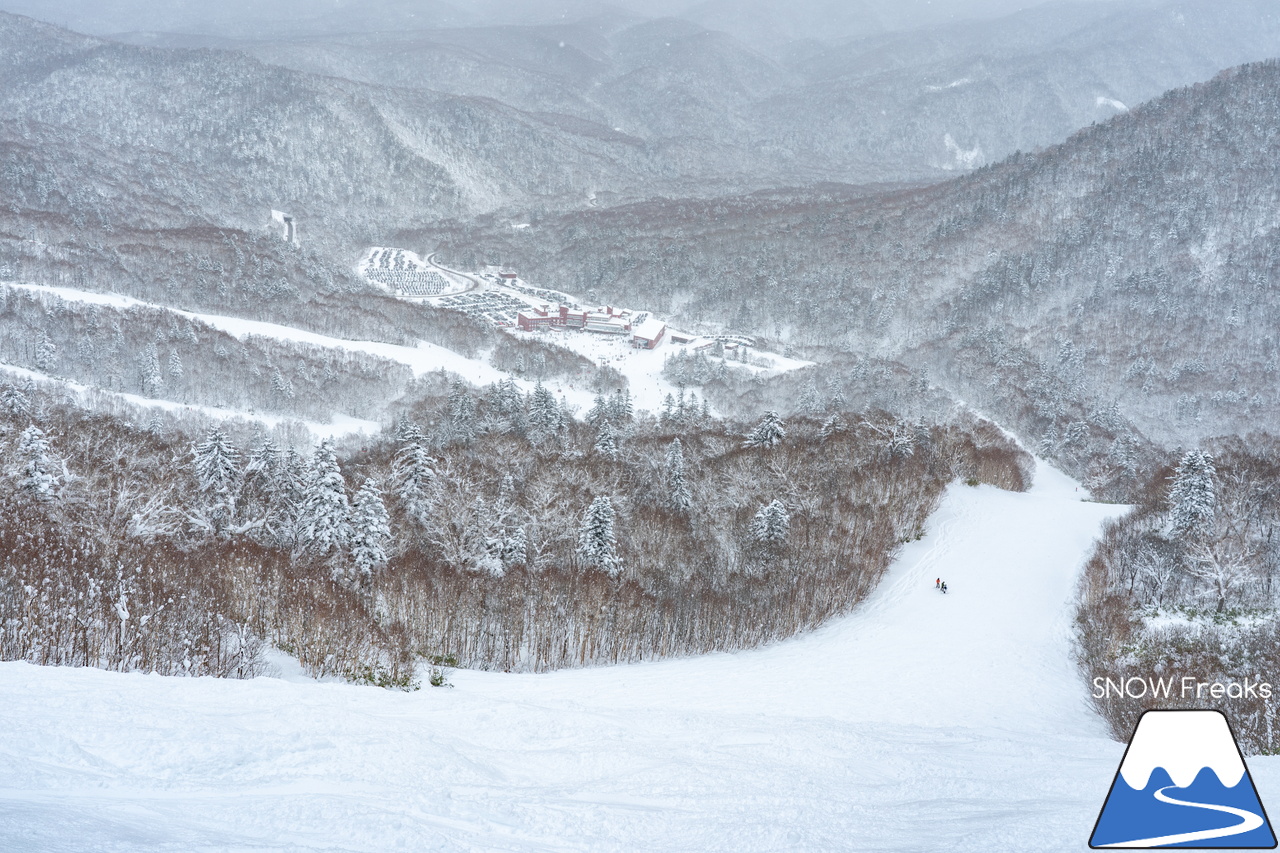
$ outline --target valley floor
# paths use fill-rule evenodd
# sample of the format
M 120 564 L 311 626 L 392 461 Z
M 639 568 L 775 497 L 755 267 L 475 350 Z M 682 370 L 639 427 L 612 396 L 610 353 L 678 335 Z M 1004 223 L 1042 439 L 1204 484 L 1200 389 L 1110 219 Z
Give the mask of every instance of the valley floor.
M 1121 508 L 1082 502 L 1073 482 L 1041 463 L 1035 488 L 1025 495 L 953 484 L 923 539 L 906 547 L 878 591 L 855 613 L 808 635 L 760 650 L 657 663 L 533 675 L 456 672 L 454 689 L 401 694 L 363 687 L 263 678 L 241 683 L 0 664 L 0 850 L 31 851 L 798 851 L 1083 850 L 1123 751 L 1090 708 L 1070 658 L 1070 602 L 1077 572 L 1103 520 Z M 1261 795 L 1280 789 L 1280 758 L 1250 761 Z M 938 575 L 952 588 L 945 597 L 933 588 Z

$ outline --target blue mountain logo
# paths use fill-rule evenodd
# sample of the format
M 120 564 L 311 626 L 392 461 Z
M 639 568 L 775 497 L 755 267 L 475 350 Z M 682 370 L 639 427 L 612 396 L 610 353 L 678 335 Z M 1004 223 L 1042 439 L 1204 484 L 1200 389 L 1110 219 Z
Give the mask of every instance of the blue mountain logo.
M 1272 849 L 1278 844 L 1225 714 L 1214 710 L 1153 710 L 1145 712 L 1139 721 L 1090 838 L 1090 848 L 1127 848 L 1131 849 L 1190 848 Z

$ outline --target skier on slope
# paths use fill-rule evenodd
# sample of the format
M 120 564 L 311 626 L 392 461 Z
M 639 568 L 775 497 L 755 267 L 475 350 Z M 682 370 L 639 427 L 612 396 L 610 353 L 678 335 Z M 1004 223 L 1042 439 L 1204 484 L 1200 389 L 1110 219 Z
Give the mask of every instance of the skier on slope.
M 947 585 L 945 582 L 941 582 L 941 586 L 940 587 L 943 594 L 947 594 Z
M 940 589 L 941 587 L 941 579 L 937 578 L 935 582 L 935 589 Z

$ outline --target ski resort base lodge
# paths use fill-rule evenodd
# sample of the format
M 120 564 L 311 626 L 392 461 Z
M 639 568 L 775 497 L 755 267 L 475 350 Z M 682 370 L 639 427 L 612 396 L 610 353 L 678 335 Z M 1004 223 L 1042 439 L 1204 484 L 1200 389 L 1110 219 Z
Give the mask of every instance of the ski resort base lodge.
M 517 312 L 517 327 L 525 332 L 549 328 L 566 328 L 579 329 L 600 334 L 630 335 L 632 345 L 638 348 L 654 349 L 666 334 L 666 324 L 645 313 L 635 315 L 625 310 L 617 312 L 610 306 L 593 311 L 577 309 L 562 304 L 554 309 L 547 305 Z

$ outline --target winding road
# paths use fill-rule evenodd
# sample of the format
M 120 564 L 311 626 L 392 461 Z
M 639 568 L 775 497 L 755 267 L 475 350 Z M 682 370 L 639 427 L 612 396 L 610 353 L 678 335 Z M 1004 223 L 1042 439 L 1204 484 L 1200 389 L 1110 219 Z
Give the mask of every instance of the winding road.
M 1108 848 L 1146 848 L 1171 846 L 1196 841 L 1202 841 L 1239 835 L 1255 830 L 1264 824 L 1264 819 L 1251 811 L 1224 805 L 1197 803 L 1175 799 L 1164 792 L 1178 787 L 1167 786 L 1154 791 L 1154 798 L 1168 804 L 1208 810 L 1230 814 L 1241 819 L 1241 823 L 1227 827 L 1174 834 L 1125 842 L 1103 845 Z

